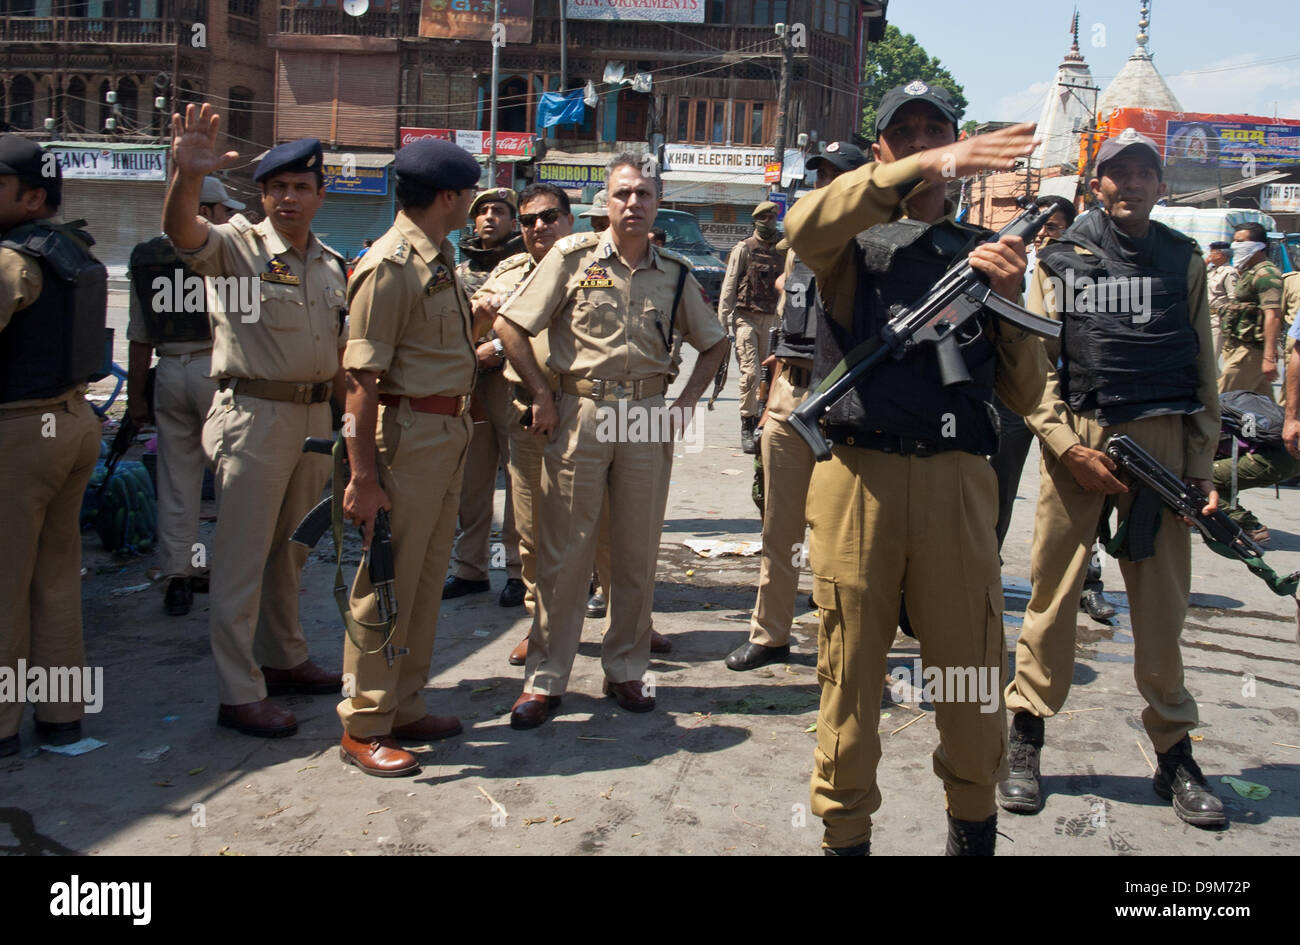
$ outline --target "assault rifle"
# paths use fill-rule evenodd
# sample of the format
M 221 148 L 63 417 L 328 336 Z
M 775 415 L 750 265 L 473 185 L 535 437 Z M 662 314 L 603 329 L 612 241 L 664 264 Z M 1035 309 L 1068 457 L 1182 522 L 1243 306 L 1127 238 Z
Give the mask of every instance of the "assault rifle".
M 898 308 L 878 337 L 869 338 L 850 351 L 803 404 L 790 415 L 789 422 L 810 447 L 819 462 L 831 457 L 831 445 L 819 428 L 820 421 L 842 397 L 854 388 L 871 369 L 888 355 L 900 360 L 920 344 L 932 345 L 938 361 L 942 383 L 947 387 L 971 382 L 961 349 L 959 334 L 984 309 L 1029 332 L 1048 338 L 1059 338 L 1062 328 L 1061 323 L 1036 315 L 993 292 L 982 274 L 964 260 L 953 265 L 925 296 L 909 306 Z M 1031 204 L 996 234 L 990 234 L 983 242 L 995 241 L 1006 236 L 1019 236 L 1028 244 L 1055 210 L 1051 204 L 1041 209 Z
M 1160 463 L 1131 438 L 1125 435 L 1115 435 L 1108 440 L 1106 454 L 1135 481 L 1151 491 L 1174 512 L 1190 520 L 1201 533 L 1206 544 L 1218 554 L 1243 561 L 1250 570 L 1266 582 L 1274 592 L 1282 596 L 1294 596 L 1300 586 L 1300 570 L 1281 579 L 1263 560 L 1263 549 L 1222 511 L 1218 510 L 1208 516 L 1202 512 L 1208 499 L 1199 488 L 1186 482 Z M 1153 536 L 1135 535 L 1130 532 L 1129 539 L 1137 538 L 1147 546 L 1153 541 Z
M 370 546 L 363 554 L 362 566 L 367 569 L 380 622 L 375 624 L 358 621 L 351 614 L 348 589 L 342 575 L 342 497 L 350 478 L 350 469 L 342 439 L 333 440 L 316 437 L 305 438 L 303 451 L 333 455 L 334 469 L 331 496 L 318 503 L 297 526 L 291 536 L 291 541 L 313 548 L 318 543 L 327 529 L 331 529 L 336 551 L 336 570 L 334 596 L 346 629 L 354 644 L 365 654 L 382 652 L 389 666 L 393 665 L 397 657 L 409 652 L 408 648 L 392 646 L 398 611 L 394 585 L 395 566 L 389 515 L 382 507 L 376 512 Z M 353 634 L 357 630 L 386 632 L 385 640 L 378 649 L 370 650 Z
M 105 492 L 121 459 L 125 456 L 139 431 L 139 427 L 128 415 L 124 414 L 119 427 L 110 446 L 109 453 L 105 463 L 105 472 L 96 493 L 96 500 L 102 500 Z

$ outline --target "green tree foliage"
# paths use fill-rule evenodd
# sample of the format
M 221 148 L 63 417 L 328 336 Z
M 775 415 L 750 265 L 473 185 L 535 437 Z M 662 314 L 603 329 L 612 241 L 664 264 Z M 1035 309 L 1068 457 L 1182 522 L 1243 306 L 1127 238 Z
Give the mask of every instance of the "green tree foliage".
M 868 44 L 863 78 L 865 82 L 861 132 L 869 140 L 875 140 L 875 123 L 878 105 L 885 92 L 894 87 L 918 79 L 930 84 L 942 87 L 951 93 L 961 112 L 968 105 L 962 87 L 939 61 L 924 50 L 912 35 L 901 33 L 896 26 L 889 24 L 881 42 Z

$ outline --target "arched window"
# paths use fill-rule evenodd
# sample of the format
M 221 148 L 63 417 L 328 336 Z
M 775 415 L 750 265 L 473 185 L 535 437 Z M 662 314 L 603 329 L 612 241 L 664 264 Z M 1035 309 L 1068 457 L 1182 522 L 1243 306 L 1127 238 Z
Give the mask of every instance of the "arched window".
M 131 78 L 121 78 L 118 85 L 119 130 L 125 130 L 135 131 L 139 126 L 139 94 L 137 85 Z
M 528 85 L 526 79 L 520 76 L 510 76 L 500 83 L 498 94 L 498 132 L 527 132 L 527 101 Z M 485 116 L 485 120 L 490 120 L 490 116 Z
M 80 77 L 74 77 L 68 82 L 64 95 L 64 113 L 67 120 L 77 131 L 91 130 L 85 128 L 86 120 L 86 85 Z
M 18 75 L 11 81 L 10 92 L 11 100 L 9 114 L 9 122 L 17 130 L 32 130 L 34 125 L 34 108 L 35 86 L 31 78 L 25 75 Z
M 248 88 L 237 86 L 229 89 L 229 98 L 225 122 L 226 133 L 232 138 L 244 140 L 231 146 L 237 148 L 239 143 L 246 143 L 252 139 L 252 101 L 255 94 Z

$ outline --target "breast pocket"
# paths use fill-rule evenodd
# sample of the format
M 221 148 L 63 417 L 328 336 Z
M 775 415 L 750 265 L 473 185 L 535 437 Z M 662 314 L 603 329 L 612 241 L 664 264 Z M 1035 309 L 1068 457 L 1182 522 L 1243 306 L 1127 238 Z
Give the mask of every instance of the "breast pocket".
M 232 320 L 247 322 L 256 322 L 276 330 L 288 330 L 299 326 L 302 322 L 304 309 L 303 292 L 301 286 L 287 285 L 273 282 L 261 281 L 259 288 L 259 311 L 251 318 L 249 314 L 232 315 Z
M 424 295 L 422 307 L 425 325 L 431 339 L 435 339 L 440 346 L 449 346 L 465 339 L 465 334 L 462 317 L 454 294 L 457 290 L 454 284 L 444 288 L 436 289 L 433 293 Z
M 619 332 L 622 322 L 619 305 L 612 300 L 596 296 L 584 296 L 579 298 L 573 309 L 573 326 L 576 334 L 589 338 L 599 340 L 611 338 Z
M 332 322 L 332 328 L 338 333 L 338 337 L 342 340 L 346 340 L 346 328 L 348 311 L 345 290 L 338 288 L 325 288 L 324 293 L 324 302 L 326 309 L 330 314 Z

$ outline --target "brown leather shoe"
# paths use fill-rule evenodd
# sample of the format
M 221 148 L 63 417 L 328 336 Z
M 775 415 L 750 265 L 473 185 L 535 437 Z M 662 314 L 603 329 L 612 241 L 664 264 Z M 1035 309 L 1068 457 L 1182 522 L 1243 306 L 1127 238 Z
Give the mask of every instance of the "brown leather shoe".
M 656 704 L 655 698 L 646 694 L 646 688 L 643 682 L 639 680 L 632 680 L 620 683 L 613 683 L 607 679 L 604 684 L 603 691 L 605 695 L 615 698 L 619 705 L 624 709 L 631 712 L 642 713 L 652 711 Z
M 453 716 L 443 716 L 427 715 L 418 720 L 399 726 L 394 726 L 391 732 L 392 738 L 424 742 L 435 741 L 461 734 L 463 730 L 460 720 Z
M 421 770 L 416 756 L 398 746 L 392 736 L 372 736 L 368 738 L 355 738 L 345 732 L 340 742 L 340 759 L 345 763 L 354 765 L 367 774 L 379 777 L 398 777 L 416 774 Z
M 232 706 L 223 704 L 219 706 L 218 725 L 236 730 L 244 734 L 260 737 L 275 738 L 294 735 L 298 730 L 298 722 L 293 713 L 274 704 L 268 698 L 261 701 Z
M 309 694 L 340 694 L 342 687 L 342 678 L 340 674 L 327 671 L 318 666 L 309 659 L 291 669 L 276 669 L 263 666 L 261 670 L 265 679 L 268 695 Z
M 672 649 L 672 644 L 670 640 L 658 632 L 652 629 L 651 632 L 651 641 L 650 652 L 657 654 L 669 653 Z
M 543 724 L 561 702 L 561 696 L 550 696 L 540 693 L 524 693 L 517 699 L 512 708 L 510 722 L 511 728 L 523 730 L 535 728 Z
M 528 651 L 529 637 L 525 636 L 510 653 L 508 659 L 508 664 L 516 666 L 522 666 L 526 664 Z

